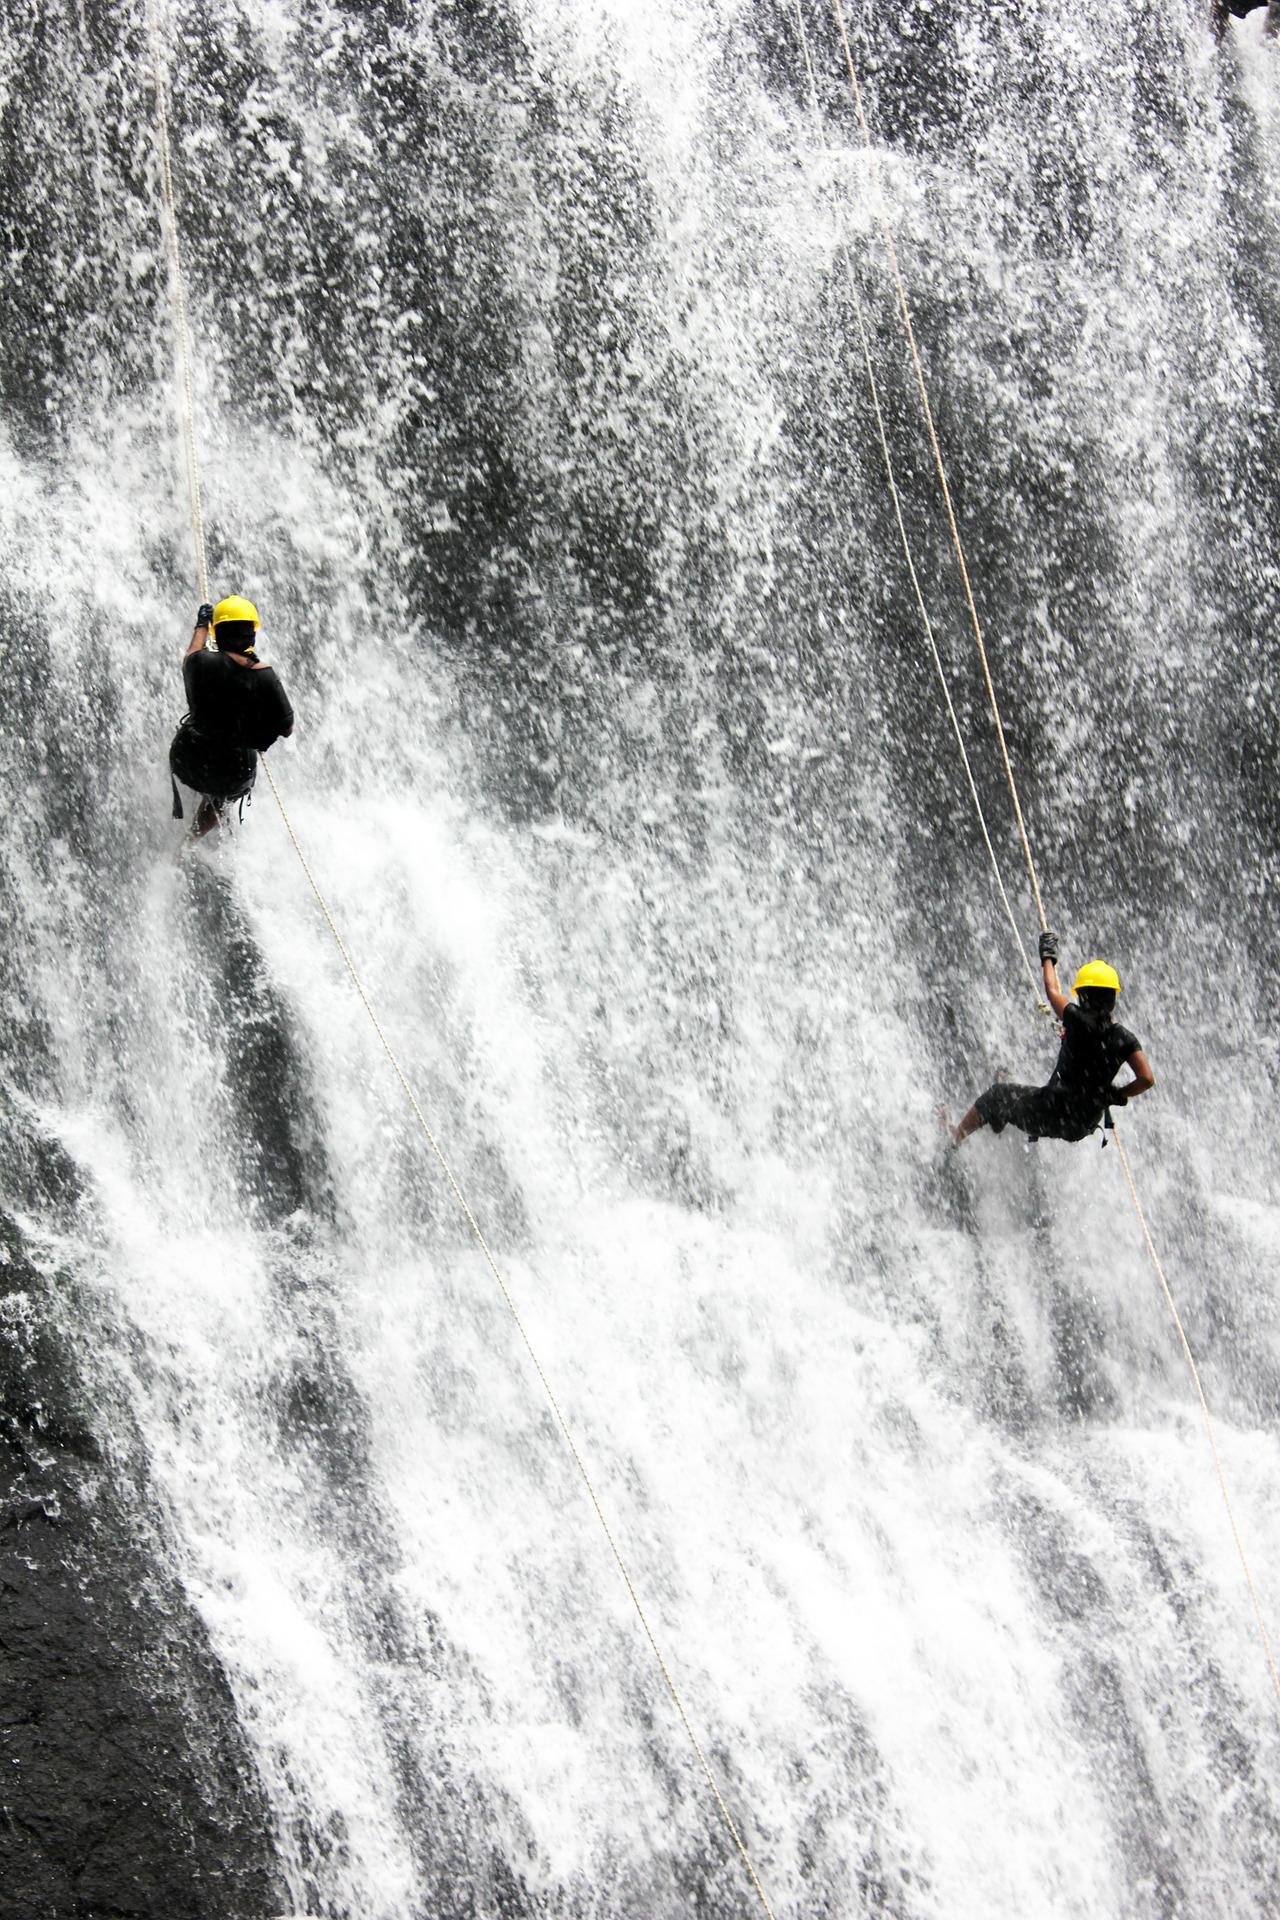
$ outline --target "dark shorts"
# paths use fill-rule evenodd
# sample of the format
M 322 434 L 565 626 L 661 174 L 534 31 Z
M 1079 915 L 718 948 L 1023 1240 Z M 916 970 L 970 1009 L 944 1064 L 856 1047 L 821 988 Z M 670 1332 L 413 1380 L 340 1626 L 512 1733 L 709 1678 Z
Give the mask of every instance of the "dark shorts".
M 978 1097 L 974 1104 L 984 1123 L 997 1133 L 1009 1124 L 1027 1133 L 1031 1139 L 1055 1138 L 1067 1141 L 1080 1141 L 1095 1131 L 1103 1119 L 1103 1109 L 1083 1109 L 1054 1087 L 1034 1087 L 1012 1082 L 998 1082 Z
M 256 777 L 257 755 L 253 750 L 234 746 L 209 738 L 184 723 L 173 738 L 169 756 L 171 772 L 176 780 L 219 805 L 241 799 L 251 791 Z

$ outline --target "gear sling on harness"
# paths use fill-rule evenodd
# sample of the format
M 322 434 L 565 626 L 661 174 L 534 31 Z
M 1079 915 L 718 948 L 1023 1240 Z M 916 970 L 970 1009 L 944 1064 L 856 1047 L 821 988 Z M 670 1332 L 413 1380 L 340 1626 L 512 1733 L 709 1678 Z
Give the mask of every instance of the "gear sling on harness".
M 208 797 L 216 807 L 239 800 L 242 814 L 244 801 L 249 798 L 256 777 L 257 756 L 253 749 L 239 747 L 207 736 L 193 725 L 188 714 L 182 721 L 171 745 L 169 757 L 173 798 L 172 818 L 181 820 L 185 817 L 177 781 Z

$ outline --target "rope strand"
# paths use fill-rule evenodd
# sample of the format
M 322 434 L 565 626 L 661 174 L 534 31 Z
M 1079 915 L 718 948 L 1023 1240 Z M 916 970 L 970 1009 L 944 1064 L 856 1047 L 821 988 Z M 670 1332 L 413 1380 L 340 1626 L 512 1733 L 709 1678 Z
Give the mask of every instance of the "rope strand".
M 148 0 L 147 13 L 151 40 L 164 221 L 170 259 L 170 285 L 182 394 L 179 412 L 184 445 L 196 571 L 201 602 L 209 600 L 209 583 L 200 477 L 197 451 L 192 363 L 171 154 L 168 107 L 167 66 L 161 25 L 156 0 Z
M 387 1035 L 300 844 L 265 754 L 259 756 L 289 839 L 360 1000 L 415 1119 L 502 1296 L 572 1458 L 683 1729 L 712 1796 L 718 1815 L 745 1869 L 750 1884 L 768 1920 L 776 1918 L 753 1861 L 694 1728 L 686 1704 L 652 1626 L 588 1469 L 502 1272 L 448 1158 L 428 1122 Z M 192 366 L 172 167 L 163 40 L 155 0 L 147 0 L 154 65 L 157 133 L 160 148 L 162 188 L 171 264 L 171 287 L 183 393 L 182 417 L 196 565 L 202 600 L 209 597 L 207 566 L 195 426 Z
M 1280 1702 L 1280 1673 L 1266 1624 L 1259 1594 L 1236 1519 L 1217 1443 L 1215 1428 L 1197 1366 L 1177 1307 L 1151 1234 L 1124 1144 L 1116 1130 L 1113 1134 L 1119 1153 L 1121 1165 L 1146 1246 L 1176 1331 L 1199 1402 L 1217 1479 L 1251 1600 L 1259 1634 L 1277 1698 Z
M 900 310 L 909 346 L 937 477 L 959 569 L 966 604 L 979 655 L 1001 757 L 1041 930 L 1048 927 L 1040 886 L 989 663 L 985 640 L 938 436 L 891 225 L 884 211 L 884 198 L 878 158 L 872 141 L 847 29 L 842 0 L 832 0 L 843 48 L 857 115 L 877 191 L 879 223 L 886 246 Z
M 832 198 L 839 232 L 839 249 L 848 282 L 881 455 L 906 569 L 962 766 L 1002 909 L 1039 1010 L 1047 1016 L 1051 1011 L 1042 996 L 1041 983 L 1028 954 L 1006 886 L 985 815 L 909 539 L 876 376 L 862 302 L 838 201 Z M 794 0 L 795 19 L 807 77 L 813 123 L 820 149 L 828 152 L 808 34 L 799 0 Z
M 879 199 L 878 219 L 886 247 L 915 372 L 927 431 L 978 652 L 1017 826 L 1042 930 L 1048 929 L 1044 907 L 969 572 L 965 552 L 947 478 L 891 225 L 884 211 L 883 186 L 851 48 L 842 0 L 832 2 L 861 133 L 867 151 Z M 1220 1491 L 1247 1586 L 1273 1687 L 1280 1702 L 1280 1677 L 1257 1588 L 1230 1497 L 1208 1403 L 1188 1338 L 1150 1230 L 1125 1147 L 1117 1129 L 1114 1135 L 1126 1183 L 1145 1244 L 1175 1327 L 1201 1409 Z M 805 36 L 805 47 L 811 87 L 817 95 Z M 962 760 L 972 782 L 968 761 L 961 741 Z M 858 307 L 859 331 L 865 341 L 865 331 Z M 803 19 L 795 2 L 803 37 Z M 877 404 L 877 420 L 884 432 Z
M 683 1699 L 654 1632 L 578 1446 L 521 1317 L 512 1294 L 442 1146 L 425 1117 L 411 1085 L 387 1037 L 357 969 L 303 851 L 264 753 L 260 760 L 290 840 L 355 989 L 385 1055 L 498 1288 L 526 1350 L 580 1476 L 677 1713 L 712 1794 L 720 1816 L 741 1859 L 764 1911 L 774 1920 L 773 1911 L 744 1842 L 693 1727 Z

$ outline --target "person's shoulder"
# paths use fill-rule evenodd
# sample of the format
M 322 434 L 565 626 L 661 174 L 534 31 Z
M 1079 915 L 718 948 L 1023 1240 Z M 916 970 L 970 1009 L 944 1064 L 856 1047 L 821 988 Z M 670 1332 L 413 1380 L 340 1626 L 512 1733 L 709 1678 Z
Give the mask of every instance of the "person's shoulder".
M 1126 1027 L 1116 1023 L 1113 1029 L 1116 1045 L 1123 1048 L 1123 1053 L 1122 1057 L 1126 1057 L 1133 1052 L 1141 1049 L 1142 1044 L 1138 1036 Z
M 1074 1000 L 1067 1000 L 1060 1017 L 1065 1027 L 1071 1026 L 1080 1022 L 1082 1017 L 1080 1008 Z

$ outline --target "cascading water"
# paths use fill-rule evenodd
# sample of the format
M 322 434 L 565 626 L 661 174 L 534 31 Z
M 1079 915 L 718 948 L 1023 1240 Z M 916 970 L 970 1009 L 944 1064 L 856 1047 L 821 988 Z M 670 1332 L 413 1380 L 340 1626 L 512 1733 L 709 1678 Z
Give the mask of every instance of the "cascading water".
M 997 1067 L 1048 1072 L 911 608 L 862 379 L 840 237 L 865 300 L 911 532 L 1011 886 L 1019 864 L 829 8 L 806 0 L 826 135 L 814 136 L 793 8 L 757 0 L 511 0 L 495 5 L 200 2 L 164 16 L 213 589 L 251 593 L 300 723 L 271 766 L 373 1001 L 508 1278 L 777 1914 L 1243 1916 L 1280 1907 L 1277 1706 L 1190 1388 L 1112 1152 L 976 1139 L 955 1188 L 938 1175 L 933 1106 L 965 1103 Z M 388 1073 L 263 783 L 242 829 L 179 862 L 164 765 L 195 591 L 181 481 L 145 19 L 106 0 L 11 7 L 0 42 L 5 121 L 0 639 L 4 661 L 5 1116 L 10 1138 L 57 1143 L 65 1190 L 10 1177 L 4 1198 L 42 1282 L 6 1301 L 7 1325 L 42 1318 L 84 1371 L 96 1444 L 221 1662 L 268 1806 L 283 1908 L 338 1917 L 742 1914 L 757 1909 L 507 1311 Z M 1264 1607 L 1280 1596 L 1275 1259 L 1275 699 L 1280 59 L 1247 21 L 1216 50 L 1195 8 L 909 3 L 852 30 L 1041 871 L 1069 961 L 1108 954 L 1160 1084 L 1123 1125 L 1204 1378 Z

